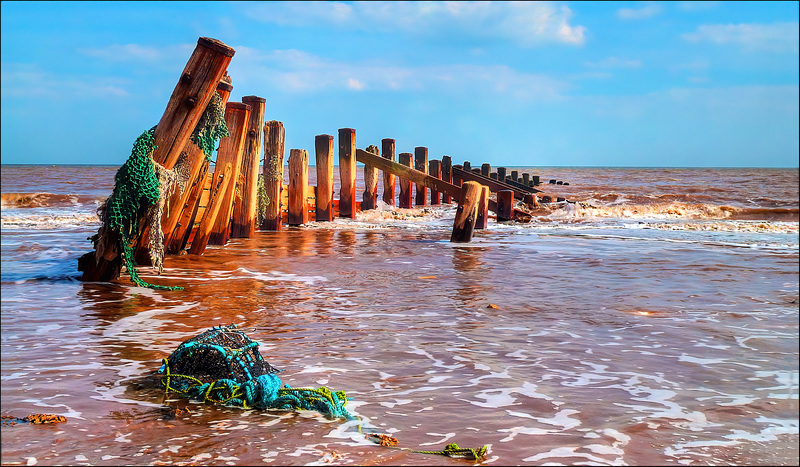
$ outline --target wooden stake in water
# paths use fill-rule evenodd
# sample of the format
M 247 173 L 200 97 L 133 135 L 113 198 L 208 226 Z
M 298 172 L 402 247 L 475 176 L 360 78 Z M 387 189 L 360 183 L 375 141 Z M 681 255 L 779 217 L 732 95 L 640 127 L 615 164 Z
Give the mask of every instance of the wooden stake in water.
M 395 174 L 387 171 L 383 171 L 384 190 L 382 198 L 384 202 L 390 206 L 395 206 Z M 382 157 L 396 163 L 395 150 L 395 139 L 386 138 L 382 140 Z
M 498 222 L 513 220 L 514 204 L 514 192 L 511 190 L 501 190 L 497 192 L 497 209 L 496 213 Z
M 482 189 L 480 183 L 469 181 L 462 184 L 461 196 L 459 200 L 450 241 L 453 242 L 470 242 L 472 238 L 475 226 L 479 199 Z
M 263 135 L 263 124 L 266 99 L 256 96 L 243 96 L 242 102 L 250 106 L 250 113 L 246 129 L 246 134 L 240 170 L 240 181 L 237 185 L 240 195 L 234 205 L 231 226 L 231 238 L 252 238 L 255 234 L 256 213 L 258 203 L 257 180 L 260 164 Z
M 400 191 L 398 203 L 400 208 L 412 208 L 412 199 L 411 182 L 410 180 L 399 177 L 399 181 Z M 399 153 L 398 160 L 399 164 L 404 165 L 408 167 L 412 167 L 412 153 Z
M 479 195 L 478 208 L 476 220 L 475 229 L 486 229 L 488 226 L 489 198 L 490 191 L 489 186 L 481 185 L 481 191 Z
M 442 158 L 441 168 L 442 180 L 452 184 L 452 160 L 451 156 L 444 155 Z M 451 203 L 451 196 L 444 192 L 442 202 L 447 204 Z
M 288 164 L 289 175 L 288 202 L 288 210 L 287 223 L 291 226 L 303 225 L 308 222 L 309 213 L 308 200 L 308 154 L 306 150 L 302 149 L 291 149 Z
M 264 128 L 264 139 L 265 163 L 263 169 L 265 195 L 267 199 L 266 206 L 266 211 L 260 227 L 263 230 L 280 231 L 282 227 L 282 193 L 284 173 L 284 140 L 285 132 L 282 122 L 272 120 L 265 123 Z
M 339 207 L 340 216 L 353 219 L 356 219 L 356 160 L 355 156 L 356 144 L 356 139 L 355 130 L 350 128 L 343 128 L 338 130 L 339 166 L 341 190 L 340 194 Z
M 428 174 L 428 151 L 427 147 L 416 147 L 414 154 L 414 169 Z M 419 184 L 415 184 L 416 192 L 415 204 L 418 206 L 425 206 L 427 203 L 427 187 Z
M 316 169 L 317 179 L 316 202 L 315 211 L 316 217 L 316 221 L 334 221 L 333 203 L 334 183 L 334 137 L 331 135 L 324 134 L 315 136 Z
M 437 160 L 429 160 L 429 167 L 428 174 L 434 177 L 441 179 L 441 161 Z M 431 191 L 431 205 L 436 205 L 440 204 L 441 200 L 441 193 L 433 188 Z
M 368 210 L 377 208 L 378 168 L 370 164 L 364 164 L 364 176 L 365 190 L 363 194 L 361 209 L 364 210 Z M 376 155 L 380 155 L 378 147 L 374 145 L 371 145 L 366 148 L 366 151 Z

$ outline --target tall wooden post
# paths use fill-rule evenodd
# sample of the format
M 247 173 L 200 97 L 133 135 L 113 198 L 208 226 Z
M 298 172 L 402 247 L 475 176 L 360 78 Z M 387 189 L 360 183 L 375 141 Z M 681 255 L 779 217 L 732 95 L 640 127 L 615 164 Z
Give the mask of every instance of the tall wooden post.
M 199 255 L 204 253 L 220 210 L 223 205 L 222 200 L 229 186 L 234 182 L 233 177 L 233 164 L 229 162 L 223 167 L 215 168 L 214 177 L 212 184 L 212 192 L 205 215 L 201 221 L 188 252 L 188 253 Z
M 264 143 L 265 161 L 263 169 L 265 195 L 267 199 L 266 206 L 266 211 L 260 227 L 263 230 L 280 231 L 282 227 L 282 196 L 284 161 L 284 140 L 285 132 L 282 122 L 272 120 L 264 123 Z
M 411 181 L 400 177 L 399 180 L 400 191 L 398 203 L 400 208 L 412 208 L 412 198 Z M 398 157 L 398 163 L 412 168 L 412 153 L 400 153 Z
M 429 164 L 429 169 L 428 174 L 434 177 L 441 179 L 441 161 L 437 160 L 430 160 L 428 166 Z M 431 192 L 431 205 L 436 205 L 440 204 L 441 200 L 441 195 L 439 191 L 432 189 Z
M 476 218 L 475 229 L 486 229 L 488 226 L 488 215 L 489 197 L 490 191 L 488 187 L 484 185 L 481 185 L 481 191 L 479 195 L 478 208 L 477 217 Z
M 249 105 L 239 102 L 227 102 L 225 118 L 231 137 L 223 139 L 220 143 L 216 162 L 215 171 L 228 163 L 232 165 L 231 182 L 227 184 L 225 193 L 220 199 L 221 205 L 216 219 L 211 231 L 208 243 L 212 245 L 225 245 L 230 237 L 230 223 L 236 187 L 240 174 L 241 162 L 245 145 L 246 129 L 251 112 Z
M 507 181 L 506 180 L 507 172 L 507 168 L 505 167 L 498 167 L 497 170 L 497 177 L 498 181 L 503 182 Z
M 481 175 L 488 177 L 491 172 L 491 165 L 488 163 L 483 163 L 481 167 Z
M 416 147 L 414 154 L 414 169 L 428 174 L 428 147 Z M 425 206 L 427 203 L 427 187 L 419 184 L 415 184 L 416 190 L 416 195 L 415 204 L 418 206 Z
M 365 189 L 362 200 L 362 210 L 377 209 L 377 196 L 378 174 L 378 168 L 369 164 L 364 164 L 364 175 Z M 379 151 L 378 147 L 374 145 L 371 145 L 366 148 L 366 151 L 379 156 Z
M 461 197 L 458 201 L 458 206 L 455 217 L 450 242 L 470 242 L 472 238 L 475 226 L 479 199 L 482 188 L 478 182 L 468 181 L 462 185 Z
M 452 160 L 451 156 L 443 155 L 441 162 L 441 168 L 442 180 L 452 184 Z M 451 204 L 451 198 L 449 194 L 445 193 L 443 195 L 443 203 Z
M 194 214 L 208 174 L 210 163 L 202 149 L 197 145 L 187 143 L 187 151 L 189 163 L 189 174 L 184 191 L 176 190 L 170 200 L 168 212 L 165 212 L 162 222 L 162 228 L 164 235 L 165 253 L 176 254 L 184 248 L 189 231 L 192 230 Z M 221 96 L 222 106 L 226 105 L 233 88 L 231 84 L 226 81 L 227 76 L 218 83 L 216 92 Z M 137 259 L 139 254 L 137 250 Z
M 501 190 L 497 192 L 497 209 L 496 213 L 498 222 L 513 220 L 514 206 L 514 192 L 511 190 Z
M 395 206 L 395 175 L 392 173 L 387 171 L 383 171 L 384 190 L 382 198 L 384 202 L 390 206 Z M 394 162 L 396 161 L 395 152 L 395 139 L 386 138 L 382 140 L 382 157 Z
M 332 135 L 322 134 L 315 137 L 316 170 L 317 178 L 316 200 L 315 213 L 317 222 L 334 220 L 333 202 L 334 184 L 334 138 Z
M 343 128 L 338 130 L 338 135 L 340 184 L 341 185 L 339 207 L 340 216 L 355 219 L 356 217 L 356 159 L 355 155 L 356 143 L 356 139 L 355 130 L 351 128 Z
M 250 238 L 254 236 L 256 228 L 256 212 L 258 203 L 257 180 L 260 164 L 263 134 L 263 124 L 266 99 L 255 96 L 243 96 L 242 102 L 250 106 L 250 114 L 246 129 L 246 136 L 241 166 L 241 174 L 240 178 L 241 184 L 241 202 L 234 205 L 231 227 L 231 237 L 238 238 Z
M 287 223 L 291 226 L 302 225 L 308 222 L 308 154 L 306 150 L 302 149 L 291 149 L 288 164 L 289 175 L 288 202 L 288 210 Z
M 526 172 L 524 173 L 522 173 L 522 182 L 526 187 L 529 186 L 530 186 L 530 174 Z
M 233 48 L 216 39 L 200 37 L 194 50 L 172 94 L 154 133 L 154 142 L 157 147 L 153 153 L 153 160 L 169 170 L 174 166 L 212 97 L 217 85 L 223 76 L 235 52 Z M 102 257 L 89 253 L 81 260 L 79 270 L 83 271 L 82 281 L 110 281 L 120 276 L 122 259 L 117 247 L 118 236 L 112 234 L 102 239 L 104 245 L 97 247 L 103 251 Z M 148 242 L 147 235 L 139 239 L 139 245 Z

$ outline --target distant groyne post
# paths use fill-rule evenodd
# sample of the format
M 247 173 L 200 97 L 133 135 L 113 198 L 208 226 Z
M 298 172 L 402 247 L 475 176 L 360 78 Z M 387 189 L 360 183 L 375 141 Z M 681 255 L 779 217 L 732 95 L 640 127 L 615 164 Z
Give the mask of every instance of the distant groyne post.
M 265 162 L 263 167 L 264 187 L 264 195 L 266 199 L 266 207 L 260 227 L 261 230 L 280 231 L 282 227 L 282 196 L 285 147 L 285 130 L 282 122 L 272 120 L 264 123 L 264 142 Z
M 339 212 L 341 217 L 355 219 L 357 210 L 356 205 L 356 161 L 355 155 L 356 145 L 356 137 L 355 130 L 351 128 L 343 128 L 338 130 L 339 162 L 340 181 L 341 185 L 339 204 Z
M 419 146 L 414 149 L 414 169 L 427 174 L 428 172 L 428 148 Z M 415 183 L 416 192 L 415 205 L 420 206 L 425 206 L 427 203 L 427 187 L 419 183 Z
M 412 184 L 410 180 L 399 177 L 399 182 L 400 190 L 398 204 L 400 208 L 412 208 L 412 192 L 411 190 Z M 398 156 L 398 160 L 399 164 L 409 167 L 412 167 L 412 153 L 400 153 Z
M 303 225 L 308 222 L 309 215 L 308 198 L 308 154 L 306 150 L 302 149 L 291 149 L 288 163 L 289 183 L 288 196 L 289 194 L 287 223 L 291 226 Z
M 441 176 L 442 180 L 448 183 L 452 183 L 452 160 L 451 156 L 443 155 L 441 161 Z M 447 204 L 451 203 L 451 196 L 447 193 L 443 193 L 443 197 L 442 202 Z
M 390 206 L 395 206 L 395 191 L 396 179 L 395 174 L 388 171 L 383 171 L 384 191 L 383 189 L 382 201 Z M 390 138 L 384 138 L 382 141 L 382 157 L 392 162 L 396 162 L 395 149 L 395 140 Z
M 317 184 L 315 210 L 316 221 L 321 222 L 334 221 L 333 203 L 334 185 L 334 139 L 333 135 L 323 134 L 315 137 L 316 168 Z
M 361 208 L 362 210 L 369 210 L 377 208 L 378 168 L 370 164 L 364 164 L 364 176 L 365 190 L 363 194 Z M 366 151 L 376 155 L 381 155 L 378 147 L 372 144 L 366 148 Z

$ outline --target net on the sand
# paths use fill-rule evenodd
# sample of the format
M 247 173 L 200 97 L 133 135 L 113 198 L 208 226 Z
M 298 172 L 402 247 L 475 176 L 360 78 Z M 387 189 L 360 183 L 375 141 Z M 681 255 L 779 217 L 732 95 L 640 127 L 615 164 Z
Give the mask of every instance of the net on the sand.
M 345 408 L 347 400 L 345 391 L 333 392 L 326 387 L 315 388 L 292 388 L 286 384 L 281 387 L 281 381 L 277 374 L 278 370 L 265 361 L 258 351 L 258 344 L 232 325 L 213 328 L 182 343 L 163 363 L 158 372 L 161 376 L 161 384 L 165 386 L 167 392 L 172 391 L 196 400 L 248 408 L 288 410 L 315 410 L 326 416 L 334 418 L 352 418 Z

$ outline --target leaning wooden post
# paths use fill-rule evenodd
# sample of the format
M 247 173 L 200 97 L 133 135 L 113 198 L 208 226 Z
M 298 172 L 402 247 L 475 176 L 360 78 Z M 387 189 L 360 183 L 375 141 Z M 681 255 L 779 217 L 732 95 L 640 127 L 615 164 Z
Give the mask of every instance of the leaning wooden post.
M 366 163 L 364 166 L 364 177 L 365 189 L 362 200 L 362 210 L 377 209 L 377 196 L 378 174 L 378 168 Z M 371 145 L 366 148 L 366 151 L 379 156 L 379 151 L 378 147 L 374 145 Z
M 224 139 L 220 142 L 215 171 L 228 163 L 232 164 L 231 182 L 227 184 L 226 191 L 220 199 L 221 204 L 208 241 L 212 245 L 225 245 L 230 237 L 230 224 L 236 187 L 239 180 L 241 163 L 245 144 L 246 134 L 245 130 L 251 113 L 249 105 L 239 102 L 227 102 L 225 119 L 231 136 Z
M 452 183 L 452 160 L 451 156 L 443 155 L 441 162 L 441 179 L 449 183 Z M 444 193 L 442 202 L 447 204 L 451 203 L 451 197 L 448 193 Z
M 194 50 L 172 94 L 153 135 L 156 148 L 153 153 L 153 160 L 169 170 L 174 166 L 211 99 L 235 52 L 233 48 L 216 39 L 200 37 Z M 112 234 L 100 240 L 105 243 L 98 248 L 104 252 L 101 258 L 89 252 L 79 264 L 79 270 L 83 270 L 82 281 L 110 281 L 120 276 L 122 261 L 121 252 L 118 251 L 118 235 Z M 149 235 L 142 235 L 137 244 L 143 244 L 149 241 Z
M 484 177 L 488 177 L 491 172 L 491 165 L 488 163 L 483 163 L 481 166 L 481 173 Z
M 384 202 L 390 206 L 395 206 L 395 174 L 387 171 L 383 171 L 384 190 L 382 198 Z M 395 139 L 386 138 L 382 140 L 382 157 L 396 163 L 395 150 Z
M 264 123 L 264 145 L 265 161 L 263 169 L 264 183 L 264 195 L 267 199 L 265 213 L 260 226 L 261 230 L 281 231 L 282 227 L 282 196 L 284 161 L 284 140 L 285 132 L 282 122 L 272 120 Z
M 479 199 L 482 190 L 481 186 L 478 182 L 468 181 L 462 185 L 461 196 L 459 200 L 450 241 L 453 242 L 470 242 L 472 238 L 476 222 Z
M 398 203 L 400 208 L 412 208 L 412 198 L 411 181 L 403 178 L 399 176 L 399 181 L 400 191 Z M 408 167 L 412 167 L 412 153 L 399 153 L 398 160 L 399 163 Z
M 486 229 L 488 226 L 488 217 L 489 197 L 490 191 L 488 187 L 484 185 L 481 185 L 481 191 L 479 195 L 478 207 L 478 211 L 476 219 L 475 229 Z
M 315 213 L 317 222 L 334 220 L 333 202 L 334 184 L 334 137 L 331 135 L 323 134 L 315 137 L 316 171 L 316 175 L 317 184 Z
M 188 253 L 199 255 L 204 253 L 210 237 L 216 219 L 223 204 L 221 200 L 233 180 L 233 165 L 227 162 L 224 167 L 214 171 L 214 181 L 212 187 L 212 194 L 205 215 L 199 225 Z
M 339 142 L 338 140 L 339 153 L 340 191 L 339 210 L 340 216 L 355 219 L 356 217 L 356 159 L 355 155 L 356 141 L 355 130 L 351 128 L 343 128 L 338 130 Z
M 258 202 L 258 196 L 257 179 L 259 171 L 263 134 L 263 124 L 266 98 L 254 96 L 243 96 L 242 102 L 250 106 L 250 114 L 246 129 L 246 137 L 240 171 L 241 191 L 241 202 L 234 205 L 230 236 L 234 238 L 251 238 L 255 235 L 256 225 L 256 214 Z
M 429 164 L 429 169 L 428 173 L 432 176 L 441 179 L 441 161 L 437 160 L 430 160 L 428 166 Z M 432 189 L 431 192 L 431 205 L 436 205 L 440 204 L 441 200 L 441 195 L 439 191 Z
M 287 223 L 291 226 L 302 225 L 308 222 L 308 154 L 306 150 L 302 149 L 291 149 L 288 161 L 289 180 L 288 195 L 288 210 Z
M 498 222 L 513 220 L 514 206 L 514 192 L 511 190 L 501 190 L 497 192 L 497 209 L 496 213 Z
M 414 154 L 414 169 L 427 174 L 428 172 L 428 147 L 416 147 Z M 416 193 L 415 204 L 418 206 L 425 206 L 427 203 L 427 187 L 419 184 L 415 184 L 416 188 Z

